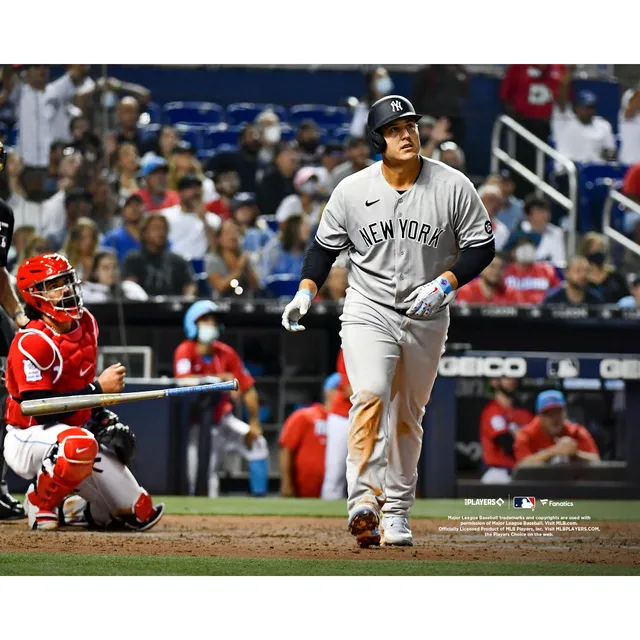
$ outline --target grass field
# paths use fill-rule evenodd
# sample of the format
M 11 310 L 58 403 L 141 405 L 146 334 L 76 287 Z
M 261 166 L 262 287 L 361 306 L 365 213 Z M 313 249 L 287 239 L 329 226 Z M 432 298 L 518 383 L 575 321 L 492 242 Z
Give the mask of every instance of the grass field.
M 617 528 L 622 531 L 621 548 L 627 550 L 629 561 L 622 562 L 614 553 L 590 560 L 590 545 L 606 545 L 615 550 L 615 541 L 599 540 L 577 541 L 551 548 L 546 562 L 544 545 L 522 547 L 524 551 L 503 555 L 510 541 L 493 540 L 482 549 L 473 539 L 466 545 L 437 533 L 437 524 L 446 523 L 448 516 L 473 516 L 522 515 L 506 503 L 501 507 L 465 506 L 463 500 L 418 500 L 413 511 L 416 546 L 411 549 L 357 551 L 352 539 L 345 533 L 346 507 L 343 501 L 236 498 L 160 497 L 166 504 L 168 517 L 152 531 L 144 534 L 105 534 L 80 531 L 51 533 L 31 533 L 22 522 L 0 526 L 0 575 L 219 575 L 223 576 L 310 575 L 640 575 L 640 535 L 640 501 L 574 501 L 574 507 L 536 506 L 535 515 L 554 515 L 562 517 L 588 517 L 613 531 Z M 324 541 L 315 545 L 322 550 L 313 557 L 301 557 L 315 535 L 325 535 Z M 263 557 L 263 549 L 275 549 L 272 557 Z M 573 548 L 582 552 L 574 557 L 569 552 Z M 268 531 L 271 521 L 281 523 Z

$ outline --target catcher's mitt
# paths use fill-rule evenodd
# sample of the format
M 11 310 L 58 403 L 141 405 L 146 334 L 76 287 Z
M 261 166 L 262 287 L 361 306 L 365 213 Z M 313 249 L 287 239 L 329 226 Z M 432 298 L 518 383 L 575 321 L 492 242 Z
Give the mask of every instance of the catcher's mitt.
M 100 407 L 92 410 L 92 416 L 85 425 L 85 428 L 92 432 L 98 443 L 112 451 L 124 465 L 129 466 L 133 463 L 136 451 L 136 437 L 129 427 L 121 423 L 116 413 L 102 407 Z

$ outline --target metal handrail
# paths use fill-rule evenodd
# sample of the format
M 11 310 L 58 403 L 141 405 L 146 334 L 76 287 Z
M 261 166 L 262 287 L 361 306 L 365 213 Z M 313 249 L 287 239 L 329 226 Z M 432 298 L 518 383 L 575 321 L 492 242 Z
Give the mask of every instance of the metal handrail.
M 613 204 L 614 201 L 640 214 L 640 205 L 614 189 L 610 189 L 603 211 L 603 233 L 616 242 L 620 244 L 637 255 L 640 255 L 640 245 L 628 238 L 624 235 L 611 227 L 611 219 Z
M 568 244 L 571 254 L 575 253 L 577 245 L 577 219 L 578 191 L 577 168 L 574 162 L 558 152 L 506 114 L 496 118 L 492 134 L 491 169 L 492 173 L 498 173 L 499 162 L 502 162 L 522 176 L 535 187 L 568 211 Z M 569 185 L 569 197 L 565 196 L 544 180 L 544 155 L 548 156 L 567 171 Z M 519 135 L 534 146 L 536 150 L 536 174 L 515 159 L 514 147 L 515 135 Z M 505 127 L 509 133 L 509 140 L 510 154 L 500 148 L 501 134 Z

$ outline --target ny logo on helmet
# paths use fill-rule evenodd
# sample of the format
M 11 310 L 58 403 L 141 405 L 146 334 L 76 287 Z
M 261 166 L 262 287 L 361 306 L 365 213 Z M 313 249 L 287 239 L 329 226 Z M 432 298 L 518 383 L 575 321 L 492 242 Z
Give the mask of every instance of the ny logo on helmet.
M 400 101 L 396 100 L 390 103 L 393 113 L 402 111 L 402 104 Z

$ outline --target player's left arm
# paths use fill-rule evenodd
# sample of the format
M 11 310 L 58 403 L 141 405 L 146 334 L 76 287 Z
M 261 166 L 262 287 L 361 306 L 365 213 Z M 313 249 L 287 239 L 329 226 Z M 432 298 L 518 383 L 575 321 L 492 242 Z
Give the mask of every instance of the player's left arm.
M 454 299 L 456 290 L 477 277 L 492 260 L 495 254 L 495 244 L 492 225 L 487 212 L 477 192 L 470 181 L 462 175 L 454 188 L 451 209 L 451 224 L 459 250 L 459 256 L 454 265 L 434 280 L 417 288 L 406 300 L 413 303 L 406 315 L 413 318 L 424 318 L 432 315 Z
M 600 457 L 598 448 L 593 438 L 586 428 L 582 427 L 577 434 L 576 440 L 578 445 L 578 449 L 575 455 L 575 457 L 586 462 L 600 462 Z
M 18 327 L 24 327 L 29 321 L 25 314 L 21 304 L 17 298 L 11 285 L 9 274 L 6 268 L 8 256 L 8 252 L 12 241 L 14 226 L 14 216 L 12 208 L 4 202 L 0 200 L 0 304 L 8 315 L 14 320 Z M 0 148 L 0 154 L 3 152 Z
M 240 357 L 235 351 L 231 351 L 229 355 L 229 363 L 228 367 L 231 375 L 231 379 L 236 378 L 239 384 L 239 393 L 246 408 L 248 415 L 248 420 L 252 437 L 256 438 L 262 434 L 259 413 L 259 397 L 255 385 L 255 381 L 244 365 Z M 223 375 L 220 377 L 227 377 Z

